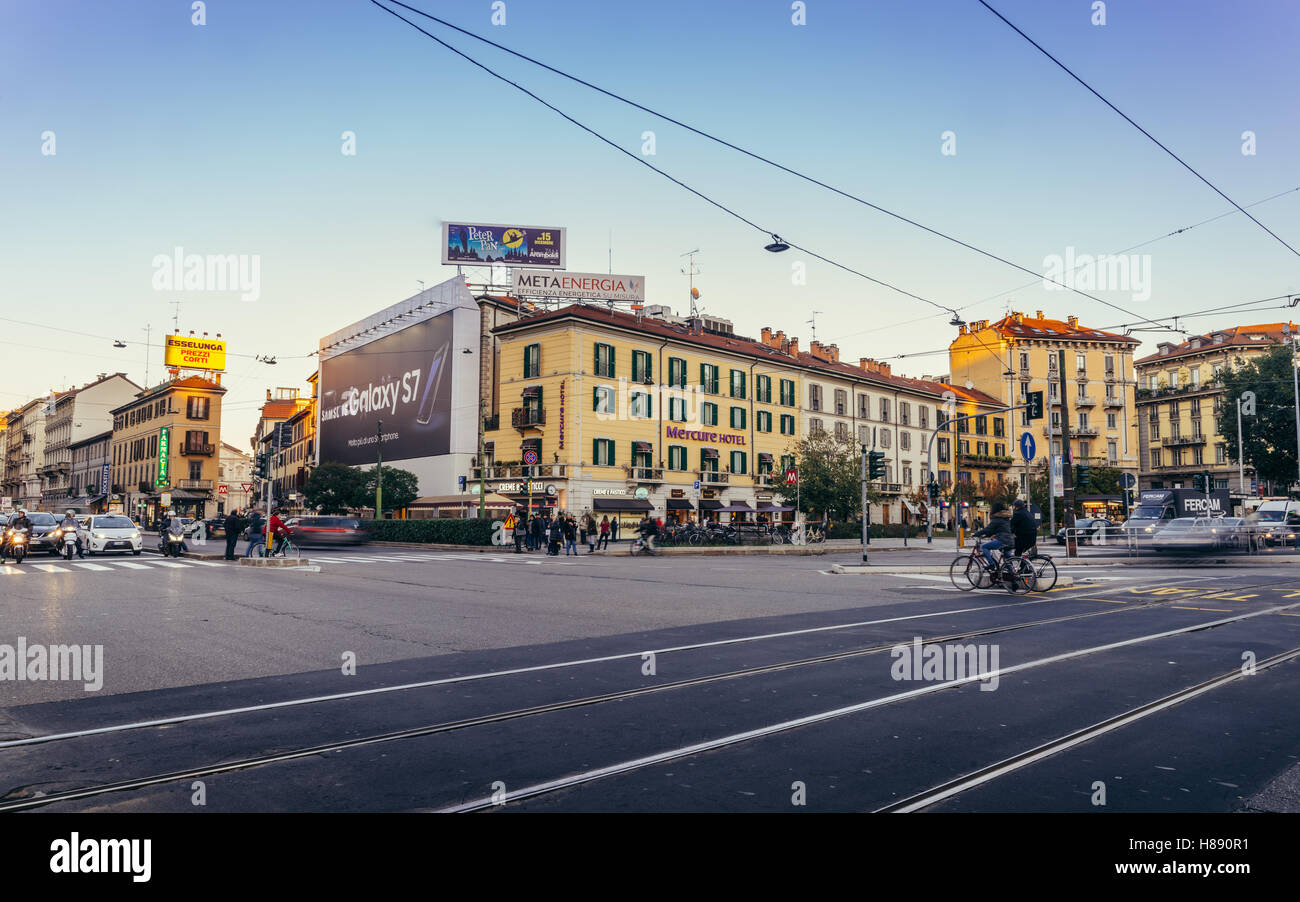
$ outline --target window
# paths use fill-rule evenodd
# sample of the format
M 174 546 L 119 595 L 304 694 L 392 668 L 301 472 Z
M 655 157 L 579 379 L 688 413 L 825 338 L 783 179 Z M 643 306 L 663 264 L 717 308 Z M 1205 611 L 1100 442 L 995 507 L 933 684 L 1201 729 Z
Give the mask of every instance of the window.
M 905 486 L 909 486 L 913 485 L 912 478 L 912 467 L 905 465 L 902 469 L 903 478 L 901 483 Z
M 1158 440 L 1160 437 L 1160 427 L 1159 420 L 1155 418 L 1152 418 L 1149 423 L 1149 438 L 1152 440 Z
M 668 404 L 668 419 L 677 422 L 686 422 L 686 399 L 678 397 L 670 397 Z
M 881 448 L 889 448 L 891 444 L 890 433 L 890 429 L 880 429 L 878 432 L 878 440 Z
M 597 343 L 595 347 L 595 375 L 610 378 L 615 377 L 615 351 L 612 345 Z
M 733 369 L 730 372 L 730 396 L 738 399 L 742 399 L 746 398 L 746 375 L 743 370 Z
M 1194 446 L 1192 450 L 1193 464 L 1198 465 L 1203 464 L 1203 449 L 1199 446 Z
M 1088 397 L 1087 392 L 1087 384 L 1080 381 L 1077 385 L 1077 397 L 1080 401 L 1084 400 Z
M 757 473 L 762 474 L 771 474 L 773 471 L 773 464 L 771 454 L 759 453 L 757 461 Z
M 902 450 L 910 450 L 911 446 L 911 434 L 912 433 L 900 430 L 899 433 L 899 445 Z
M 1090 443 L 1086 441 L 1080 441 L 1080 449 L 1079 456 L 1085 459 L 1091 456 L 1090 453 Z
M 902 402 L 900 401 L 898 405 L 899 424 L 905 426 L 910 425 L 910 404 L 907 402 Z
M 670 357 L 668 361 L 669 378 L 668 384 L 675 388 L 685 388 L 686 382 L 686 361 L 680 358 Z
M 1006 447 L 1004 443 L 995 443 L 994 448 L 994 454 L 999 457 L 1006 457 Z
M 814 384 L 809 384 L 809 405 L 811 410 L 819 412 L 822 408 L 822 391 L 821 386 Z
M 1107 383 L 1105 386 L 1105 396 L 1107 399 L 1111 399 L 1115 398 L 1114 389 L 1114 383 Z
M 593 397 L 593 410 L 598 413 L 609 414 L 613 414 L 614 396 L 614 388 L 606 386 L 598 386 L 594 388 Z
M 1115 359 L 1113 355 L 1106 355 L 1104 358 L 1104 370 L 1107 377 L 1113 377 L 1115 370 Z
M 922 406 L 918 406 L 918 424 L 921 429 L 928 429 L 928 414 L 929 408 Z
M 747 452 L 733 451 L 730 457 L 730 468 L 732 473 L 741 474 L 747 473 Z
M 593 440 L 593 463 L 597 466 L 612 466 L 614 463 L 614 441 L 611 439 L 605 439 L 597 438 Z
M 861 419 L 870 419 L 870 399 L 868 395 L 862 394 L 857 396 L 857 416 Z
M 772 430 L 772 420 L 770 412 L 762 411 L 756 411 L 756 431 L 761 432 L 770 433 Z
M 849 428 L 848 424 L 841 421 L 835 421 L 835 437 L 840 440 L 844 441 L 849 439 Z
M 1058 400 L 1058 387 L 1059 383 L 1056 381 L 1051 381 L 1049 384 L 1049 399 L 1053 401 Z
M 652 416 L 652 400 L 650 394 L 643 392 L 633 392 L 630 394 L 629 407 L 629 416 L 639 418 L 648 418 Z
M 197 420 L 205 420 L 209 419 L 210 399 L 206 397 L 195 396 L 187 397 L 187 418 Z
M 821 418 L 809 418 L 809 435 L 817 435 L 823 431 L 823 426 Z
M 968 418 L 961 418 L 957 420 L 957 433 L 962 434 L 969 433 L 971 420 Z
M 1019 354 L 1019 366 L 1021 370 L 1028 370 L 1030 366 L 1029 359 L 1029 355 L 1026 351 Z
M 835 400 L 835 413 L 840 416 L 847 415 L 847 391 L 842 389 L 837 389 L 834 396 Z
M 1117 417 L 1115 413 L 1107 413 L 1107 429 L 1110 430 L 1117 428 Z
M 701 391 L 708 394 L 718 394 L 719 369 L 716 365 L 702 364 L 700 366 L 700 379 Z
M 1086 372 L 1086 367 L 1087 359 L 1086 354 L 1081 352 L 1076 354 L 1076 367 L 1079 373 L 1081 374 Z
M 795 384 L 793 380 L 782 379 L 780 382 L 780 403 L 784 406 L 795 406 Z
M 771 380 L 770 376 L 763 375 L 755 376 L 755 400 L 761 403 L 771 403 Z
M 940 429 L 946 428 L 948 424 L 948 420 L 943 409 L 941 408 L 935 408 L 936 418 L 936 427 Z
M 524 349 L 523 372 L 523 378 L 527 379 L 540 377 L 540 344 L 529 344 Z
M 702 405 L 702 425 L 716 426 L 718 421 L 718 408 L 717 404 L 705 401 Z
M 1081 430 L 1085 430 L 1089 428 L 1088 416 L 1088 412 L 1079 412 L 1078 415 L 1079 421 L 1078 425 Z
M 859 437 L 858 439 L 861 444 L 871 444 L 871 431 L 869 426 L 863 425 L 859 427 Z
M 886 423 L 890 421 L 889 412 L 889 400 L 885 398 L 880 398 L 880 421 Z
M 984 442 L 977 442 L 976 449 L 976 453 L 981 456 L 988 456 L 988 442 Z
M 1223 464 L 1227 463 L 1226 448 L 1226 444 L 1222 443 L 1219 443 L 1215 445 L 1216 464 Z
M 1200 384 L 1200 367 L 1191 369 L 1191 387 L 1194 389 L 1199 388 Z
M 189 461 L 189 474 L 188 478 L 192 480 L 202 480 L 202 463 L 199 461 Z
M 706 448 L 702 448 L 700 452 L 701 468 L 702 471 L 716 473 L 718 468 L 718 455 L 716 449 Z
M 675 445 L 670 445 L 668 449 L 668 470 L 684 471 L 687 467 L 687 450 L 685 446 Z
M 649 384 L 653 382 L 652 362 L 651 353 L 644 351 L 632 350 L 632 382 L 639 384 Z
M 1148 389 L 1153 391 L 1158 389 L 1158 377 L 1155 373 L 1148 376 Z
M 733 429 L 742 429 L 746 428 L 746 408 L 742 407 L 734 406 L 730 408 L 730 424 Z
M 1111 465 L 1117 462 L 1117 445 L 1115 441 L 1108 441 L 1107 446 L 1107 453 L 1108 461 Z
M 987 420 L 987 416 L 982 415 L 975 418 L 975 433 L 978 435 L 986 435 L 988 431 Z
M 795 460 L 793 455 L 782 455 L 781 460 L 781 467 L 783 471 L 794 468 L 795 464 Z
M 782 415 L 780 420 L 781 430 L 781 434 L 786 435 L 795 435 L 795 419 L 793 415 Z

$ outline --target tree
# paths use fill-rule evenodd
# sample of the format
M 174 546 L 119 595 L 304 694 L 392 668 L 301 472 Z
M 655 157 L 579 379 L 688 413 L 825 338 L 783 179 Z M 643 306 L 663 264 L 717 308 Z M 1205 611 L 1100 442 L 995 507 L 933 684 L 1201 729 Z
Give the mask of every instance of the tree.
M 419 495 L 418 488 L 418 477 L 412 472 L 398 468 L 383 466 L 382 502 L 386 510 L 408 507 Z M 376 467 L 363 472 L 363 486 L 361 497 L 364 499 L 354 506 L 361 507 L 374 504 L 376 481 Z
M 819 516 L 833 509 L 838 520 L 852 520 L 861 516 L 861 456 L 859 447 L 851 438 L 838 439 L 826 431 L 819 431 L 794 443 L 793 451 L 799 486 L 779 484 L 773 490 L 786 504 L 794 504 L 797 498 L 801 511 Z M 879 500 L 879 493 L 868 484 L 868 504 Z
M 1296 481 L 1296 420 L 1291 347 L 1285 343 L 1246 362 L 1239 357 L 1235 368 L 1222 372 L 1223 402 L 1216 418 L 1218 431 L 1226 440 L 1228 458 L 1235 461 L 1243 459 L 1254 467 L 1260 479 L 1286 486 Z M 1247 392 L 1254 393 L 1254 415 L 1243 409 L 1242 428 L 1244 448 L 1239 448 L 1237 440 L 1237 401 Z
M 365 477 L 361 471 L 343 464 L 332 462 L 325 462 L 313 470 L 302 488 L 307 507 L 320 509 L 325 513 L 346 513 L 349 509 L 363 506 Z
M 1018 482 L 1012 482 L 999 475 L 995 480 L 987 481 L 978 488 L 978 496 L 992 507 L 997 502 L 1002 502 L 1009 505 L 1019 496 L 1019 487 Z

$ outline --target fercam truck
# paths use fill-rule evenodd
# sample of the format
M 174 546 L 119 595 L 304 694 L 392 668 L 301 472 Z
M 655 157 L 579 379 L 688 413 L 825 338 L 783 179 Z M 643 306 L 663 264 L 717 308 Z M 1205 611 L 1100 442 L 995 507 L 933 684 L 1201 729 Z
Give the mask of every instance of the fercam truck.
M 1231 513 L 1230 493 L 1228 489 L 1215 489 L 1207 493 L 1186 488 L 1146 490 L 1140 493 L 1137 505 L 1123 525 L 1125 533 L 1136 533 L 1135 538 L 1149 537 L 1163 528 L 1173 519 L 1199 516 L 1220 517 Z

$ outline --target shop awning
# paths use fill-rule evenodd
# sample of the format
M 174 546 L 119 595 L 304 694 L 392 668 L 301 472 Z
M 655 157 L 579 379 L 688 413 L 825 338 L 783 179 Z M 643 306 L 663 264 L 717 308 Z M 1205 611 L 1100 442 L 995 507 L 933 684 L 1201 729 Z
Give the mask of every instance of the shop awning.
M 717 511 L 724 506 L 722 500 L 712 499 L 702 499 L 699 504 L 700 511 Z
M 531 386 L 529 387 L 525 387 L 522 391 L 522 398 L 534 398 L 540 396 L 541 392 L 541 386 Z
M 694 507 L 691 501 L 687 499 L 673 499 L 671 498 L 667 500 L 667 510 L 693 510 Z
M 733 502 L 732 504 L 718 508 L 717 511 L 721 513 L 753 513 L 756 511 L 743 502 Z
M 633 443 L 633 452 L 639 454 L 648 454 L 652 453 L 652 443 L 638 441 Z
M 169 493 L 173 502 L 180 501 L 205 501 L 210 500 L 209 494 L 205 492 L 197 492 L 189 490 L 179 489 L 163 490 Z M 161 493 L 155 493 L 148 496 L 152 499 L 161 499 Z
M 773 462 L 773 456 L 771 453 L 763 452 L 759 452 L 757 457 L 760 462 L 771 463 Z
M 593 511 L 623 512 L 634 511 L 639 512 L 653 510 L 653 505 L 645 499 L 625 498 L 598 497 L 593 499 Z
M 760 502 L 757 506 L 758 512 L 789 512 L 795 509 L 791 506 L 783 506 L 768 502 Z
M 526 452 L 528 450 L 533 450 L 540 453 L 542 443 L 540 438 L 532 438 L 528 439 L 524 439 L 521 444 L 521 448 Z

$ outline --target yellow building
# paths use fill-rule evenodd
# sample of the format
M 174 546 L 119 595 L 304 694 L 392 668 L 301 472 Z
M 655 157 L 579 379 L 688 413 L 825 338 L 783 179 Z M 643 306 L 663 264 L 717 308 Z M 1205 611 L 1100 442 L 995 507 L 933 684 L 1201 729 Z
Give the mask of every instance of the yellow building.
M 1046 318 L 1040 310 L 1034 318 L 1016 311 L 995 322 L 984 320 L 962 325 L 949 350 L 952 384 L 975 388 L 1009 406 L 1023 405 L 1030 391 L 1044 392 L 1045 420 L 1031 423 L 1022 411 L 1012 416 L 1016 443 L 1021 431 L 1031 431 L 1038 447 L 1037 458 L 1061 453 L 1062 400 L 1068 413 L 1071 439 L 1068 461 L 1110 467 L 1138 476 L 1139 462 L 1134 396 L 1133 355 L 1138 339 L 1082 326 L 1074 315 L 1063 321 Z M 1065 399 L 1061 398 L 1060 354 L 1064 352 Z
M 507 322 L 495 328 L 495 385 L 486 390 L 484 465 L 470 475 L 471 488 L 482 478 L 483 488 L 525 503 L 530 488 L 521 470 L 530 451 L 538 456 L 531 488 L 534 507 L 616 517 L 626 529 L 645 511 L 678 518 L 763 512 L 786 516 L 772 490 L 793 460 L 794 443 L 818 429 L 886 449 L 890 472 L 881 487 L 886 499 L 873 509 L 873 521 L 901 518 L 906 496 L 918 492 L 928 479 L 927 438 L 942 416 L 965 404 L 996 410 L 994 399 L 936 382 L 894 376 L 886 365 L 864 359 L 856 366 L 840 362 L 836 346 L 815 343 L 803 353 L 797 340 L 764 328 L 760 341 L 734 335 L 728 321 L 712 318 L 680 319 L 663 308 L 650 308 L 638 316 L 591 305 L 576 305 Z M 951 463 L 935 467 L 944 483 L 952 480 Z M 1003 465 L 989 462 L 990 473 Z
M 292 412 L 282 421 L 272 414 L 288 413 L 291 408 L 287 396 L 277 401 L 269 401 L 263 408 L 259 451 L 270 453 L 270 477 L 274 486 L 275 505 L 296 516 L 307 512 L 302 492 L 315 460 L 319 372 L 315 372 L 307 378 L 312 391 L 309 398 L 296 397 L 297 389 L 280 389 L 282 394 L 292 391 L 295 395 L 292 399 Z M 282 424 L 283 438 L 288 443 L 276 450 L 274 429 L 270 427 L 277 423 Z
M 1229 488 L 1242 494 L 1248 493 L 1255 472 L 1248 462 L 1243 469 L 1228 457 L 1226 439 L 1218 432 L 1217 415 L 1225 402 L 1219 374 L 1268 351 L 1290 339 L 1281 322 L 1217 330 L 1179 343 L 1159 342 L 1156 353 L 1137 360 L 1137 412 L 1142 460 L 1141 489 L 1191 487 L 1193 473 L 1210 472 L 1216 488 Z M 1298 328 L 1295 324 L 1285 324 L 1293 336 Z
M 132 401 L 113 409 L 112 464 L 112 490 L 123 511 L 152 523 L 162 511 L 162 495 L 170 495 L 170 507 L 182 516 L 204 517 L 215 513 L 220 441 L 221 402 L 226 390 L 220 383 L 220 372 L 176 378 L 139 393 Z

